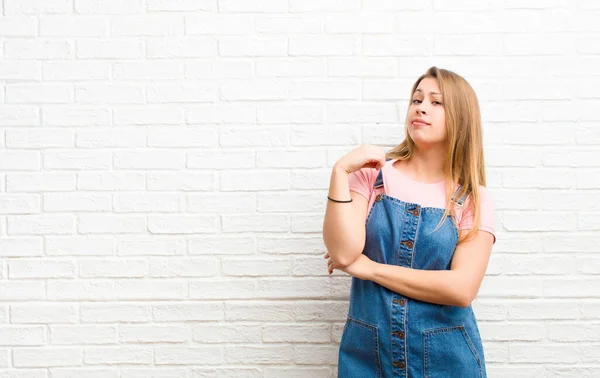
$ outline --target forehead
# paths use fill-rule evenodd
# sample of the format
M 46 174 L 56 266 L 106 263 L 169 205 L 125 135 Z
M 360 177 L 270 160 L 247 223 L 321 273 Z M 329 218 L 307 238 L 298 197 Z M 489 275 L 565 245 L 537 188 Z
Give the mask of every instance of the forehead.
M 433 91 L 433 94 L 439 94 L 441 93 L 437 80 L 433 78 L 427 77 L 420 81 L 420 82 L 415 91 L 415 93 L 422 93 L 429 94 Z

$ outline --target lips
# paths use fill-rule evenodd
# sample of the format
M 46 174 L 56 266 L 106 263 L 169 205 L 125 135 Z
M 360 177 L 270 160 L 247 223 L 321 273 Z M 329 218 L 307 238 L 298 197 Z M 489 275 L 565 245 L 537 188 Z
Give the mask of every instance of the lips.
M 421 119 L 416 119 L 411 122 L 411 123 L 416 126 L 426 126 L 430 125 L 430 124 Z

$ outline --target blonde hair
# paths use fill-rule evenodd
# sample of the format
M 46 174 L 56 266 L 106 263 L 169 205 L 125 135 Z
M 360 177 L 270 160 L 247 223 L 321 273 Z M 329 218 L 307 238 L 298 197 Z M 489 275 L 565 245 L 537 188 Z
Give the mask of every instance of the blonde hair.
M 469 208 L 463 209 L 463 216 L 470 212 L 474 215 L 473 226 L 468 233 L 459 239 L 459 243 L 466 241 L 475 235 L 479 228 L 480 220 L 480 195 L 479 186 L 486 186 L 480 109 L 477 97 L 473 89 L 465 79 L 456 73 L 444 69 L 440 69 L 434 66 L 428 69 L 425 74 L 419 77 L 413 86 L 411 92 L 411 99 L 421 81 L 426 78 L 434 78 L 437 82 L 443 98 L 447 131 L 446 156 L 444 169 L 446 180 L 446 209 L 438 227 L 443 223 L 447 216 L 451 216 L 452 220 L 456 222 L 455 209 L 452 197 L 457 185 L 462 185 L 455 198 L 461 198 L 464 194 L 471 197 Z M 387 158 L 403 160 L 409 160 L 415 149 L 415 144 L 405 126 L 405 139 L 386 154 Z

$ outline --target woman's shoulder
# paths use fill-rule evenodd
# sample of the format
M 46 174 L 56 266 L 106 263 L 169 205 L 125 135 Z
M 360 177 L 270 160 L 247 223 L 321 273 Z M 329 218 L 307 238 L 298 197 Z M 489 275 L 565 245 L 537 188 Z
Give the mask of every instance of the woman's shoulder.
M 483 185 L 479 185 L 477 190 L 478 194 L 478 203 L 480 207 L 483 211 L 489 212 L 493 212 L 495 207 L 493 197 L 488 188 Z M 465 206 L 463 206 L 463 210 L 471 207 L 473 198 L 472 191 L 467 197 L 465 201 Z

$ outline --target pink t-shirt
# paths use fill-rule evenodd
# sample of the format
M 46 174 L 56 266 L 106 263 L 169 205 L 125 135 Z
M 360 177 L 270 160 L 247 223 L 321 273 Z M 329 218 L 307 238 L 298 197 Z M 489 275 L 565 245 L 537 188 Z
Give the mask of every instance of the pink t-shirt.
M 418 204 L 424 207 L 446 208 L 445 181 L 428 184 L 415 181 L 393 167 L 393 163 L 398 159 L 394 159 L 386 162 L 382 169 L 383 173 L 384 188 L 373 189 L 379 171 L 372 168 L 363 168 L 349 175 L 349 189 L 362 195 L 369 201 L 369 211 L 373 205 L 376 195 L 384 192 L 388 195 L 399 199 L 403 201 Z M 494 244 L 496 240 L 494 224 L 494 203 L 485 186 L 479 186 L 481 217 L 480 230 L 490 232 L 494 237 Z M 462 207 L 455 207 L 456 219 L 459 230 L 471 229 L 473 222 L 473 215 L 471 211 L 467 211 L 471 198 L 469 195 Z

